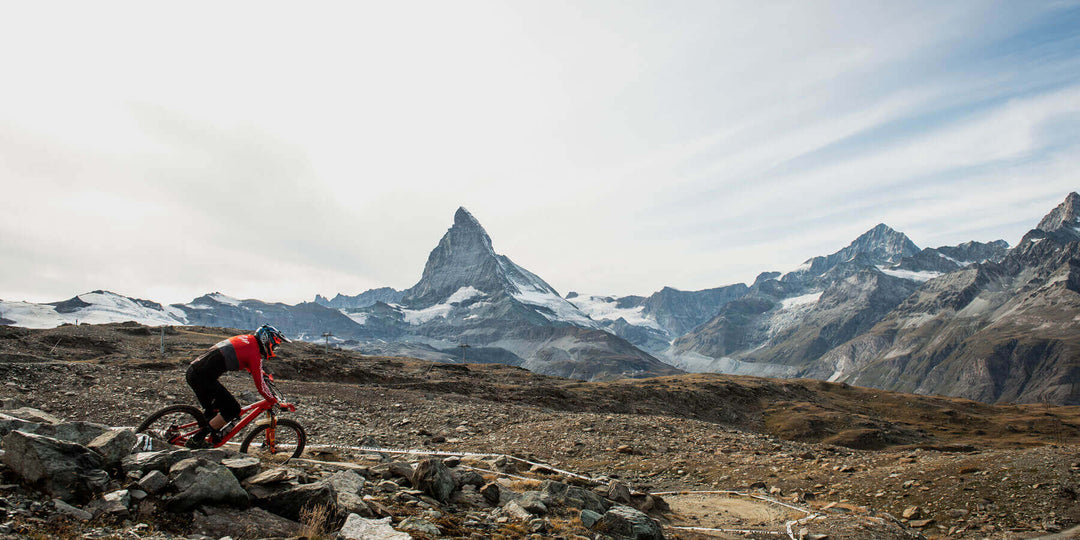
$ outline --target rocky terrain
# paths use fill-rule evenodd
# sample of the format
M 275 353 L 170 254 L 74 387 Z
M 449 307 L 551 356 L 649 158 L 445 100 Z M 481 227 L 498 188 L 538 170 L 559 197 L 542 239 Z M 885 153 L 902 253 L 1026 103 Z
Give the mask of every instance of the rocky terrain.
M 646 511 L 649 520 L 623 509 L 645 528 L 658 524 L 665 538 L 761 537 L 791 536 L 842 538 L 1028 538 L 1064 531 L 1080 523 L 1079 408 L 1038 405 L 989 405 L 961 399 L 910 395 L 802 379 L 781 380 L 706 374 L 593 383 L 543 376 L 508 365 L 434 363 L 404 358 L 371 357 L 299 342 L 285 347 L 269 365 L 285 395 L 300 402 L 298 412 L 285 414 L 307 426 L 309 450 L 265 489 L 242 484 L 245 500 L 203 502 L 178 511 L 168 505 L 190 487 L 188 468 L 219 479 L 229 455 L 159 457 L 166 482 L 155 494 L 139 483 L 150 472 L 133 457 L 91 483 L 64 506 L 51 501 L 65 498 L 6 456 L 0 505 L 8 516 L 0 529 L 10 535 L 175 538 L 196 534 L 239 538 L 294 535 L 300 526 L 319 527 L 330 538 L 347 520 L 380 519 L 415 538 L 648 538 L 650 533 L 594 523 L 616 506 Z M 199 351 L 236 331 L 201 327 L 165 328 L 162 357 L 162 331 L 133 323 L 34 330 L 0 327 L 0 395 L 9 416 L 47 425 L 27 407 L 70 421 L 87 421 L 115 427 L 134 426 L 149 412 L 168 404 L 195 401 L 183 381 L 183 368 Z M 329 510 L 316 520 L 300 505 L 287 509 L 272 502 L 291 490 L 319 492 Z M 416 482 L 417 468 L 440 469 L 433 460 L 445 465 L 454 483 L 445 499 Z M 365 480 L 345 501 L 330 479 L 347 469 Z M 246 403 L 256 399 L 248 379 L 232 374 L 225 381 Z M 246 530 L 253 519 L 287 528 Z M 38 431 L 56 437 L 58 427 Z

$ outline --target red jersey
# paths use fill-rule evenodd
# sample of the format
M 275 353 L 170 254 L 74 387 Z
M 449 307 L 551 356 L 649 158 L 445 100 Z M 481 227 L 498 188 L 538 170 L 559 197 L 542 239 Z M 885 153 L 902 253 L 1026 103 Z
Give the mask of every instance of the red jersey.
M 262 362 L 263 358 L 255 336 L 250 334 L 234 336 L 215 345 L 224 355 L 226 368 L 231 371 L 246 370 L 252 375 L 256 389 L 266 400 L 273 397 L 263 378 Z

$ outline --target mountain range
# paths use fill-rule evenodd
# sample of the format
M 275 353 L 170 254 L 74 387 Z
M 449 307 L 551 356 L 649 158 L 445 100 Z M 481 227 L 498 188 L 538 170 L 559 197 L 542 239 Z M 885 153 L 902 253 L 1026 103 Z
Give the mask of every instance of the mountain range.
M 467 210 L 459 208 L 449 229 L 430 254 L 419 282 L 403 291 L 386 287 L 293 305 L 236 299 L 219 293 L 207 294 L 188 303 L 165 305 L 99 290 L 49 304 L 0 301 L 0 324 L 36 327 L 132 320 L 152 325 L 199 325 L 251 329 L 268 322 L 305 341 L 331 339 L 336 345 L 371 354 L 408 356 L 450 362 L 495 362 L 521 366 L 540 373 L 590 380 L 653 376 L 688 371 L 825 379 L 893 390 L 965 397 L 985 401 L 1080 403 L 1080 371 L 1075 360 L 1080 342 L 1080 196 L 1072 192 L 1012 249 L 1002 240 L 921 249 L 904 234 L 881 223 L 832 254 L 814 257 L 790 272 L 762 272 L 752 284 L 734 284 L 697 291 L 683 291 L 667 287 L 648 296 L 619 297 L 571 292 L 563 296 L 541 278 L 496 252 L 489 234 Z

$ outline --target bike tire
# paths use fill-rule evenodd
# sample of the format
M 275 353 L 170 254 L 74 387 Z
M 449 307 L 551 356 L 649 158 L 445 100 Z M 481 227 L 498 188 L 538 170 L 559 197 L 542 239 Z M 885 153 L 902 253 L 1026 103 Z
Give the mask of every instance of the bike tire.
M 286 460 L 300 457 L 306 444 L 306 434 L 302 426 L 296 421 L 289 419 L 277 419 L 275 438 L 286 440 L 286 445 L 296 445 L 293 451 L 290 455 L 287 448 L 267 452 L 266 456 L 272 459 L 284 457 L 288 454 Z M 242 441 L 239 452 L 243 453 L 262 454 L 260 450 L 252 448 L 252 444 L 260 434 L 264 433 L 269 427 L 268 422 L 256 426 Z
M 156 436 L 169 443 L 178 446 L 183 446 L 186 441 L 186 437 L 176 439 L 182 434 L 176 433 L 170 436 L 170 428 L 166 429 L 164 424 L 156 429 L 151 429 L 156 422 L 168 416 L 173 415 L 177 418 L 188 419 L 184 424 L 196 422 L 200 429 L 209 429 L 209 425 L 202 411 L 194 406 L 186 405 L 171 405 L 154 412 L 143 421 L 136 429 L 136 433 L 147 433 Z

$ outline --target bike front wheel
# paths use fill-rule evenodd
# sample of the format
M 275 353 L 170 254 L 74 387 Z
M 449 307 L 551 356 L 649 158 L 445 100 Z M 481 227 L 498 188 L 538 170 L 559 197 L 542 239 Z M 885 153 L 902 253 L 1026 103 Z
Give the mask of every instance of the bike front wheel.
M 240 447 L 240 452 L 253 455 L 265 461 L 276 462 L 283 462 L 293 458 L 298 458 L 302 453 L 306 443 L 306 435 L 302 425 L 290 419 L 277 419 L 275 430 L 270 430 L 269 423 L 259 424 L 245 437 Z
M 183 447 L 190 437 L 201 429 L 209 429 L 209 425 L 202 411 L 194 406 L 184 405 L 172 405 L 154 412 L 141 423 L 136 429 L 136 433 L 145 433 L 170 444 Z

